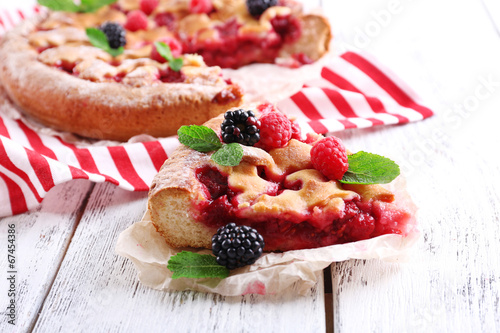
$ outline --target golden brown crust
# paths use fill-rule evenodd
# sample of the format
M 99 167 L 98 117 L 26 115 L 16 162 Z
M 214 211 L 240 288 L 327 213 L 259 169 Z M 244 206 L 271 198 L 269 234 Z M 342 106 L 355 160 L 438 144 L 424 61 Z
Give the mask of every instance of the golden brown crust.
M 307 14 L 299 17 L 302 25 L 302 33 L 300 39 L 296 42 L 292 44 L 286 44 L 280 54 L 281 57 L 288 57 L 294 54 L 298 54 L 302 53 L 312 60 L 315 61 L 319 59 L 329 51 L 330 42 L 332 38 L 330 25 L 328 20 L 322 16 L 314 14 Z
M 55 68 L 49 67 L 37 60 L 38 52 L 29 45 L 26 38 L 26 33 L 33 29 L 34 25 L 28 22 L 9 33 L 2 39 L 0 46 L 0 79 L 14 102 L 24 109 L 27 113 L 45 124 L 61 130 L 76 133 L 86 137 L 124 141 L 135 135 L 144 133 L 157 137 L 162 137 L 175 134 L 180 126 L 186 124 L 200 124 L 226 110 L 241 103 L 241 94 L 233 100 L 222 101 L 220 104 L 214 101 L 218 94 L 226 90 L 235 89 L 237 95 L 240 94 L 237 87 L 232 85 L 204 85 L 184 83 L 161 84 L 150 86 L 134 87 L 118 83 L 102 82 L 98 83 L 80 79 Z

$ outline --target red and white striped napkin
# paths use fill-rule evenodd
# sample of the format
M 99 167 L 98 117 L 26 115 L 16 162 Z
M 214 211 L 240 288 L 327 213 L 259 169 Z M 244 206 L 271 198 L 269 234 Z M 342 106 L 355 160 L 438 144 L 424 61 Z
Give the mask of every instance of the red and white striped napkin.
M 40 12 L 40 7 L 32 4 L 36 1 L 22 1 L 22 0 L 15 3 L 16 8 L 14 9 L 7 7 L 6 8 L 7 4 L 2 3 L 0 9 L 0 36 L 4 34 L 8 30 L 15 26 L 26 18 Z M 11 6 L 14 4 L 8 4 Z
M 25 212 L 39 205 L 49 190 L 54 186 L 73 179 L 86 179 L 96 182 L 110 182 L 124 189 L 134 191 L 147 191 L 154 176 L 168 156 L 179 143 L 176 137 L 164 138 L 154 141 L 138 143 L 128 143 L 116 146 L 92 146 L 81 148 L 65 141 L 59 136 L 38 133 L 30 128 L 21 120 L 14 120 L 0 112 L 0 216 L 14 215 Z M 363 128 L 379 125 L 400 124 L 425 119 L 434 113 L 422 104 L 417 95 L 388 69 L 369 57 L 352 52 L 348 52 L 335 58 L 321 70 L 321 78 L 308 82 L 301 91 L 278 103 L 280 110 L 297 119 L 304 133 L 312 131 L 323 133 L 338 131 L 350 128 Z M 30 14 L 39 11 L 35 8 L 27 11 L 13 11 L 0 10 L 0 34 Z

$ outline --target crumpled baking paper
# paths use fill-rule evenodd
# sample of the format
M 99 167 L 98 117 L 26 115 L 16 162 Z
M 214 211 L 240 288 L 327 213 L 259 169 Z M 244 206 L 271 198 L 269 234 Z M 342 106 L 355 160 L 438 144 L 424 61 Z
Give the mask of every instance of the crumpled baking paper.
M 322 270 L 332 263 L 353 259 L 378 259 L 394 262 L 403 262 L 408 260 L 411 247 L 419 239 L 419 232 L 416 226 L 416 208 L 405 189 L 405 181 L 400 177 L 389 187 L 396 195 L 396 204 L 406 208 L 413 214 L 413 218 L 408 225 L 408 232 L 406 236 L 396 235 L 385 235 L 370 239 L 356 242 L 313 249 L 289 251 L 281 253 L 264 253 L 255 264 L 231 271 L 230 276 L 224 279 L 209 278 L 201 279 L 180 278 L 172 280 L 172 273 L 167 268 L 169 258 L 182 250 L 186 250 L 203 254 L 211 254 L 211 250 L 186 248 L 174 249 L 169 246 L 151 223 L 149 211 L 146 212 L 142 220 L 135 223 L 120 234 L 116 246 L 116 252 L 132 261 L 137 269 L 140 282 L 146 286 L 160 290 L 192 290 L 215 293 L 225 296 L 235 296 L 249 294 L 278 294 L 283 292 L 294 284 L 294 290 L 303 295 L 307 294 L 316 283 L 322 274 Z

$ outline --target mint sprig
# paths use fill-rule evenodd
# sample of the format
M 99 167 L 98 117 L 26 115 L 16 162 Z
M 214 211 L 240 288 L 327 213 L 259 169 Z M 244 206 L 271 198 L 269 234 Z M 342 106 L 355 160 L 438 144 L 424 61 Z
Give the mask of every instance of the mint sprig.
M 200 152 L 208 152 L 216 150 L 221 148 L 222 144 L 219 138 L 216 133 L 212 129 L 205 126 L 190 125 L 188 126 L 181 126 L 178 131 L 178 137 L 180 142 L 185 145 Z
M 237 143 L 223 144 L 222 143 L 214 130 L 205 126 L 193 125 L 181 126 L 178 131 L 178 138 L 180 142 L 192 149 L 202 152 L 216 151 L 210 158 L 216 163 L 223 166 L 238 166 L 242 159 L 244 152 L 240 144 Z
M 95 28 L 87 28 L 86 33 L 89 40 L 92 45 L 105 51 L 114 57 L 118 56 L 124 52 L 124 48 L 125 47 L 121 46 L 115 49 L 110 47 L 109 42 L 105 33 L 99 29 Z
M 395 179 L 400 173 L 400 168 L 396 163 L 388 158 L 375 154 L 374 154 L 361 151 L 348 156 L 348 160 L 349 166 L 347 171 L 339 182 L 346 184 L 384 184 L 389 183 Z
M 71 0 L 38 0 L 38 4 L 48 8 L 54 11 L 77 12 L 89 13 L 97 11 L 100 8 L 104 6 L 109 5 L 117 1 L 118 0 L 81 0 L 79 5 L 77 5 Z
M 164 42 L 155 42 L 154 44 L 158 52 L 164 59 L 168 61 L 168 64 L 170 68 L 174 71 L 179 72 L 183 65 L 183 59 L 179 57 L 175 58 L 172 53 L 171 50 L 170 46 L 168 45 Z
M 218 264 L 215 257 L 211 255 L 204 255 L 187 251 L 183 251 L 169 258 L 167 266 L 168 269 L 173 272 L 172 278 L 175 279 L 183 277 L 190 278 L 224 278 L 229 276 L 229 269 Z

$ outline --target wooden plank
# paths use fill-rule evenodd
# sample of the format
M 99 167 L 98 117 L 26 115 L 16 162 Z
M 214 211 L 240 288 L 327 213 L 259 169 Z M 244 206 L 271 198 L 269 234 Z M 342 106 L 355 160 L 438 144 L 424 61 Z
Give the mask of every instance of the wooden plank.
M 391 326 L 395 331 L 408 331 L 412 332 L 435 331 L 469 332 L 473 331 L 492 332 L 500 330 L 500 309 L 498 301 L 500 297 L 500 246 L 498 242 L 500 235 L 500 202 L 498 192 L 500 181 L 500 165 L 476 151 L 475 147 L 469 143 L 465 148 L 454 144 L 447 152 L 441 149 L 431 155 L 430 159 L 436 159 L 437 163 L 422 166 L 420 170 L 423 175 L 419 180 L 409 181 L 410 190 L 420 209 L 419 216 L 422 239 L 414 251 L 412 259 L 408 264 L 392 264 L 375 261 L 350 261 L 334 265 L 333 274 L 335 331 L 374 331 Z M 352 320 L 357 316 L 361 316 L 364 320 Z M 495 142 L 500 142 L 498 134 Z
M 500 141 L 498 107 L 500 100 L 500 73 L 497 63 L 500 53 L 498 38 L 479 2 L 451 2 L 369 1 L 352 3 L 337 1 L 328 4 L 330 13 L 338 13 L 333 20 L 341 31 L 340 36 L 345 43 L 355 47 L 356 36 L 379 24 L 380 32 L 371 36 L 364 47 L 353 49 L 373 53 L 421 93 L 437 112 L 435 117 L 420 123 L 396 127 L 341 133 L 348 147 L 367 150 L 393 157 L 402 165 L 408 182 L 408 188 L 419 208 L 419 219 L 422 238 L 415 248 L 411 261 L 405 264 L 393 264 L 376 261 L 349 261 L 333 265 L 332 274 L 334 330 L 340 332 L 392 331 L 413 332 L 467 332 L 476 331 L 491 332 L 500 330 L 500 280 L 500 247 L 498 241 L 500 234 L 500 208 L 498 191 L 500 164 L 497 157 L 490 157 Z M 399 3 L 401 11 L 389 18 L 390 22 L 384 27 L 376 17 L 390 8 L 389 3 Z M 465 19 L 473 24 L 463 25 Z
M 31 212 L 20 215 L 0 219 L 0 242 L 2 254 L 0 258 L 0 271 L 2 276 L 0 280 L 0 306 L 1 310 L 0 331 L 5 332 L 22 332 L 30 330 L 34 322 L 55 277 L 72 235 L 78 222 L 85 200 L 89 195 L 94 185 L 87 181 L 74 181 L 57 186 L 50 191 L 40 207 Z M 9 266 L 7 260 L 7 244 L 8 225 L 15 225 L 14 229 L 16 238 L 15 265 L 16 304 L 16 326 L 9 325 L 5 312 L 11 297 L 7 297 L 7 292 L 11 287 L 6 278 L 11 275 L 6 272 L 13 270 Z
M 229 297 L 187 291 L 183 292 L 165 292 L 146 288 L 138 283 L 135 269 L 130 261 L 114 253 L 115 243 L 120 232 L 142 217 L 146 204 L 145 194 L 127 192 L 105 184 L 98 184 L 92 194 L 86 211 L 76 231 L 56 279 L 44 305 L 35 328 L 37 332 L 69 331 L 138 332 L 224 332 L 265 330 L 271 332 L 299 331 L 306 332 L 319 332 L 325 330 L 325 324 L 322 281 L 306 296 L 296 296 L 294 290 L 282 295 Z

